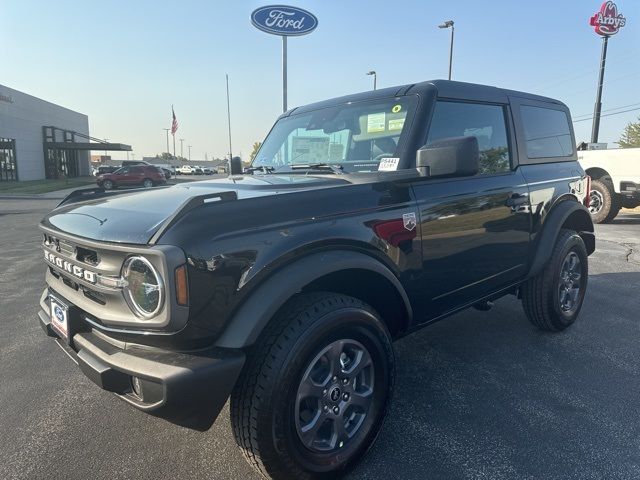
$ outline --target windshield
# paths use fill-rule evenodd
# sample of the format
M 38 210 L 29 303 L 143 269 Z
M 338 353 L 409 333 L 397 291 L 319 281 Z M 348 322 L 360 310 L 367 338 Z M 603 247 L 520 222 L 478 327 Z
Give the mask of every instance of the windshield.
M 347 172 L 369 172 L 378 170 L 381 159 L 397 157 L 399 149 L 412 118 L 417 100 L 415 96 L 408 96 L 362 102 L 328 107 L 305 113 L 296 114 L 280 119 L 265 140 L 252 164 L 253 167 L 269 167 L 277 171 L 291 170 L 293 166 L 325 164 L 340 166 Z

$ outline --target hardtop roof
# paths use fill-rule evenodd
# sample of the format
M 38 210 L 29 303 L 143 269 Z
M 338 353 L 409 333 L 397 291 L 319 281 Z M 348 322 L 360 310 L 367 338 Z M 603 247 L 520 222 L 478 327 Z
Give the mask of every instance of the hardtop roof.
M 447 80 L 437 79 L 413 84 L 409 84 L 362 92 L 325 100 L 297 107 L 286 112 L 281 116 L 287 116 L 293 113 L 302 113 L 336 105 L 375 99 L 379 99 L 410 94 L 424 95 L 428 93 L 436 94 L 442 98 L 449 98 L 492 101 L 501 102 L 507 102 L 509 97 L 515 97 L 560 105 L 565 105 L 561 102 L 551 98 L 519 91 L 505 89 L 493 86 Z

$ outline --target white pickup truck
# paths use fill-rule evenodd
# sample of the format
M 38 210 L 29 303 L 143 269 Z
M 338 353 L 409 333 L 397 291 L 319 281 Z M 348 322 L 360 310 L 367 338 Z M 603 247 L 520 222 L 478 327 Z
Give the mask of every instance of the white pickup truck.
M 640 148 L 589 150 L 578 151 L 578 159 L 582 167 L 591 178 L 591 187 L 590 210 L 594 223 L 606 223 L 612 221 L 617 215 L 621 208 L 634 208 L 640 205 Z

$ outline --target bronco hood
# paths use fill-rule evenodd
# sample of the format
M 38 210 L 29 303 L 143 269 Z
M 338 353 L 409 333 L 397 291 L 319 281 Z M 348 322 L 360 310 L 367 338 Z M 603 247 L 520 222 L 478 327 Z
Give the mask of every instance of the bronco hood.
M 199 196 L 225 192 L 234 192 L 234 201 L 265 196 L 282 194 L 297 191 L 342 185 L 350 183 L 343 177 L 338 178 L 301 175 L 258 175 L 254 176 L 237 176 L 205 181 L 185 183 L 166 188 L 111 192 L 105 193 L 101 192 L 85 195 L 71 196 L 42 220 L 42 225 L 74 235 L 94 240 L 121 243 L 146 244 L 167 220 L 191 199 Z

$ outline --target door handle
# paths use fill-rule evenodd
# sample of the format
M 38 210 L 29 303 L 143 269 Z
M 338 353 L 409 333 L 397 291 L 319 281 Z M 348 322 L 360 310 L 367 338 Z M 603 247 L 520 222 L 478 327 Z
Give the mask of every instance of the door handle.
M 523 205 L 527 203 L 528 203 L 529 197 L 528 199 L 528 194 L 524 194 L 514 193 L 506 200 L 506 206 L 511 207 L 515 207 Z

